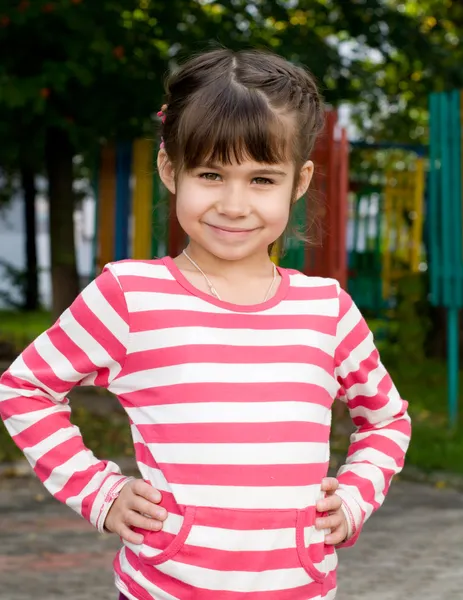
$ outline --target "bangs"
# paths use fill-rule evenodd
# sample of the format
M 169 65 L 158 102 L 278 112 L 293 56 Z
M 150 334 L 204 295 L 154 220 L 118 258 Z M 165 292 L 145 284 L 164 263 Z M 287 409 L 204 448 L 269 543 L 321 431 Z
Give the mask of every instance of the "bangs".
M 290 161 L 292 157 L 291 139 L 294 135 L 291 119 L 271 109 L 263 95 L 256 90 L 228 84 L 224 81 L 221 86 L 220 77 L 214 84 L 201 89 L 190 101 L 183 111 L 178 128 L 178 148 L 184 149 L 184 155 L 177 157 L 184 170 L 190 170 L 206 164 L 219 164 L 228 165 L 236 162 L 240 164 L 247 160 L 269 164 L 275 164 Z

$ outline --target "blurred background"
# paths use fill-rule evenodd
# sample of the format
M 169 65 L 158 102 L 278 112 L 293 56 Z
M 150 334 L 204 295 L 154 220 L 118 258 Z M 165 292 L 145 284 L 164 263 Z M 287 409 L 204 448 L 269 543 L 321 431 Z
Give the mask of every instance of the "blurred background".
M 315 185 L 293 215 L 310 233 L 314 243 L 304 248 L 296 238 L 283 241 L 273 260 L 309 274 L 336 277 L 355 299 L 374 332 L 382 357 L 403 397 L 409 400 L 415 430 L 403 478 L 427 483 L 427 490 L 463 489 L 462 380 L 463 233 L 462 142 L 463 102 L 463 3 L 453 0 L 150 0 L 2 0 L 0 12 L 0 372 L 71 303 L 83 286 L 99 273 L 105 263 L 129 257 L 147 258 L 180 252 L 185 240 L 172 211 L 174 200 L 162 190 L 153 167 L 159 142 L 157 112 L 163 102 L 163 82 L 166 74 L 191 53 L 222 45 L 235 49 L 268 48 L 313 71 L 328 105 L 326 126 L 314 152 L 316 170 Z M 36 505 L 29 506 L 31 484 L 16 448 L 0 424 L 0 533 L 13 544 L 9 551 L 20 563 L 0 562 L 0 575 L 24 568 L 27 552 L 8 538 L 12 519 L 30 522 L 33 531 L 40 519 L 58 509 L 35 490 Z M 72 392 L 75 418 L 90 448 L 101 457 L 132 457 L 130 431 L 115 401 L 104 392 L 82 389 Z M 335 406 L 333 426 L 333 467 L 343 459 L 352 427 L 342 406 Z M 33 597 L 9 585 L 5 575 L 6 600 Z M 43 580 L 43 598 L 61 597 L 59 588 L 48 587 L 54 576 Z M 406 488 L 398 498 L 426 496 L 425 488 Z M 70 568 L 64 586 L 72 579 L 82 585 L 81 571 Z M 457 491 L 448 506 L 463 505 Z M 442 505 L 444 495 L 432 499 L 429 506 Z M 10 515 L 8 506 L 19 502 L 18 512 Z M 100 598 L 112 597 L 102 583 Z M 363 598 L 358 589 L 345 598 Z M 39 552 L 52 553 L 46 544 Z

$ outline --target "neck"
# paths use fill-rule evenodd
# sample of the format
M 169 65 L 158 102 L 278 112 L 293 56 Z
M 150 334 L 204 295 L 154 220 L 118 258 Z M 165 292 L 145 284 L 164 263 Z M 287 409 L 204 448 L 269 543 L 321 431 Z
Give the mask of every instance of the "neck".
M 273 272 L 274 267 L 266 249 L 261 253 L 254 254 L 241 260 L 229 260 L 223 259 L 212 254 L 194 242 L 190 242 L 186 249 L 188 254 L 201 268 L 205 273 L 216 278 L 221 278 L 229 280 L 240 279 L 245 275 L 264 276 Z

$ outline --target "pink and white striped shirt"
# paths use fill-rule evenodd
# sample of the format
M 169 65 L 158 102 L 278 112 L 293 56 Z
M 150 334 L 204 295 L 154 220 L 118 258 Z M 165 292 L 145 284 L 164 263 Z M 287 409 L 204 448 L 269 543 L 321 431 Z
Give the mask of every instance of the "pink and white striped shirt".
M 336 594 L 336 551 L 324 543 L 324 532 L 314 529 L 315 505 L 322 495 L 320 484 L 328 469 L 331 408 L 336 396 L 346 402 L 357 431 L 352 437 L 346 464 L 338 471 L 339 491 L 350 526 L 349 546 L 355 542 L 365 520 L 382 504 L 393 475 L 401 470 L 410 437 L 410 421 L 404 403 L 381 363 L 370 332 L 354 303 L 335 280 L 309 277 L 295 271 L 280 269 L 281 281 L 277 294 L 263 305 L 236 306 L 200 292 L 189 283 L 170 258 L 150 261 L 124 261 L 108 265 L 100 276 L 86 288 L 56 324 L 26 349 L 0 379 L 0 413 L 8 430 L 50 492 L 102 531 L 107 511 L 126 480 L 115 463 L 99 460 L 86 448 L 78 429 L 72 425 L 66 396 L 75 384 L 103 386 L 115 394 L 129 416 L 140 475 L 162 492 L 162 503 L 169 515 L 161 532 L 145 532 L 143 545 L 124 544 L 114 562 L 117 588 L 130 599 L 154 600 L 331 600 Z

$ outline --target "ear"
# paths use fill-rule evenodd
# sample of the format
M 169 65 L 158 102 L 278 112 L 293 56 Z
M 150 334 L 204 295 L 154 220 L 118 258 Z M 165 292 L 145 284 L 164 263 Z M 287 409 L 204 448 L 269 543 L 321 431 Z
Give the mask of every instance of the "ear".
M 175 179 L 175 170 L 164 149 L 160 149 L 158 153 L 157 159 L 157 163 L 158 171 L 161 180 L 167 189 L 174 195 L 176 190 Z
M 295 194 L 294 201 L 296 201 L 302 197 L 305 194 L 309 187 L 313 176 L 314 169 L 314 165 L 312 161 L 307 161 L 302 167 L 299 175 L 299 179 Z

